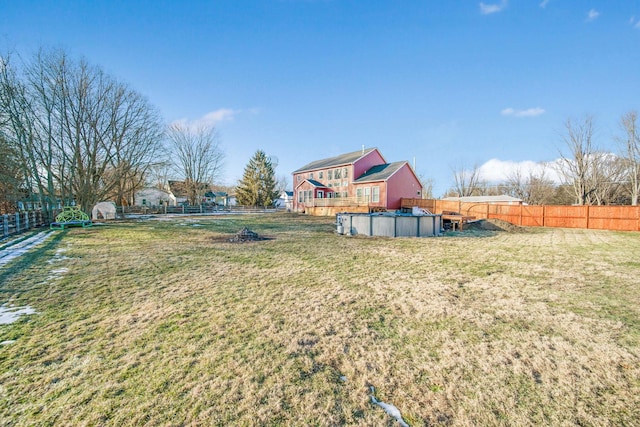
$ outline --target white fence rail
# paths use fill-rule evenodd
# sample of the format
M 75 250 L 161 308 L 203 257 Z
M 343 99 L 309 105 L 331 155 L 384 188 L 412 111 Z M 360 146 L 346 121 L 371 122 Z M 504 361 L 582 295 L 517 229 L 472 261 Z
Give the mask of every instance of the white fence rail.
M 20 212 L 9 214 L 5 214 L 1 216 L 2 220 L 2 230 L 1 235 L 3 239 L 9 236 L 21 233 L 30 229 L 40 227 L 47 225 L 47 222 L 44 217 L 42 211 L 26 211 L 24 212 Z

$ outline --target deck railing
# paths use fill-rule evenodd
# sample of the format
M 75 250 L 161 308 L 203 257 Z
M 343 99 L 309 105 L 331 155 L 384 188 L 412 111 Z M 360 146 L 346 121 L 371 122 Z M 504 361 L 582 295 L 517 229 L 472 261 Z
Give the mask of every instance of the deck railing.
M 363 206 L 365 207 L 370 205 L 369 198 L 361 197 L 341 197 L 337 198 L 316 198 L 302 202 L 303 205 L 309 207 L 336 207 L 359 206 Z

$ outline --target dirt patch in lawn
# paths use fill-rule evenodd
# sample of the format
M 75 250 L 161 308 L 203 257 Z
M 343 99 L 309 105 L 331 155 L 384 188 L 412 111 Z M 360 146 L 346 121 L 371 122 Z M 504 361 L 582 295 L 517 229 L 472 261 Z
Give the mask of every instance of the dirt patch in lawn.
M 467 223 L 464 228 L 466 230 L 477 230 L 500 231 L 504 231 L 512 233 L 518 233 L 525 232 L 526 228 L 515 225 L 503 220 L 497 219 L 482 219 Z
M 246 243 L 264 241 L 269 240 L 273 240 L 273 237 L 262 236 L 255 232 L 245 227 L 239 231 L 235 234 L 230 236 L 221 236 L 213 237 L 212 240 L 215 241 L 233 243 Z

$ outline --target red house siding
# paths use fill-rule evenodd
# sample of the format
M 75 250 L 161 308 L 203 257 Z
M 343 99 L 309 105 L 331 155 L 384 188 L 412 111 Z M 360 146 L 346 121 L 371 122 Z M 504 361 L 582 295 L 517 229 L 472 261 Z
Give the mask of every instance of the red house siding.
M 300 210 L 305 208 L 304 196 L 302 202 L 298 201 L 300 191 L 309 198 L 309 191 L 313 190 L 312 197 L 318 199 L 318 191 L 322 191 L 323 198 L 327 198 L 329 192 L 334 199 L 338 192 L 340 197 L 357 198 L 357 188 L 361 188 L 363 197 L 365 189 L 369 189 L 368 205 L 372 208 L 400 209 L 401 199 L 420 197 L 421 186 L 419 181 L 411 169 L 408 163 L 403 164 L 399 169 L 385 180 L 357 183 L 353 182 L 375 166 L 387 164 L 378 149 L 374 149 L 351 163 L 336 164 L 330 167 L 306 170 L 293 174 L 294 186 L 294 210 Z M 373 187 L 379 187 L 379 201 L 373 202 Z M 308 178 L 326 187 L 318 187 L 306 181 Z M 334 179 L 336 169 L 343 173 L 340 179 Z M 330 170 L 332 174 L 332 179 L 328 180 Z M 345 168 L 348 176 L 344 177 Z
M 422 186 L 408 164 L 405 164 L 387 180 L 387 195 L 387 209 L 401 209 L 401 198 L 421 198 Z
M 354 179 L 361 176 L 369 169 L 374 166 L 387 163 L 386 162 L 378 150 L 376 149 L 367 154 L 363 158 L 359 159 L 354 163 L 353 168 L 353 175 Z

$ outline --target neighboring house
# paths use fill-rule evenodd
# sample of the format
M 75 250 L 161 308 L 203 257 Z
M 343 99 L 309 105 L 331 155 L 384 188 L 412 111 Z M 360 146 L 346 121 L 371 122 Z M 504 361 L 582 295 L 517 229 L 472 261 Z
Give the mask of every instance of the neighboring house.
M 408 162 L 404 161 L 388 163 L 377 148 L 370 148 L 312 162 L 292 172 L 295 192 L 293 207 L 295 211 L 305 211 L 307 207 L 324 206 L 366 206 L 370 210 L 393 210 L 401 208 L 401 199 L 421 197 L 422 185 Z M 324 199 L 342 199 L 328 201 Z
M 184 205 L 189 203 L 187 189 L 184 181 L 175 181 L 169 180 L 168 183 L 169 191 L 173 196 L 176 202 L 176 205 Z
M 167 191 L 153 187 L 148 187 L 136 192 L 134 196 L 134 204 L 137 206 L 158 206 L 166 204 L 169 206 L 176 206 L 177 201 L 174 195 Z
M 180 181 L 168 180 L 168 186 L 169 192 L 174 195 L 175 198 L 178 205 L 188 205 L 190 202 L 189 198 L 190 194 L 194 197 L 193 188 L 189 188 L 185 181 Z M 195 202 L 198 204 L 219 203 L 227 193 L 220 193 L 212 192 L 209 184 L 203 183 L 198 183 L 198 191 L 197 191 L 199 200 Z M 225 195 L 221 197 L 221 194 Z
M 513 197 L 508 195 L 499 195 L 495 196 L 477 196 L 455 197 L 445 197 L 440 200 L 447 201 L 451 201 L 468 203 L 499 204 L 505 204 L 518 205 L 523 204 L 523 200 L 518 198 Z
M 229 206 L 229 195 L 225 192 L 219 192 L 207 191 L 204 196 L 204 203 L 209 204 L 214 204 L 220 206 Z
M 282 191 L 278 199 L 274 203 L 275 207 L 281 209 L 285 209 L 289 211 L 293 210 L 293 203 L 294 195 L 293 191 Z

